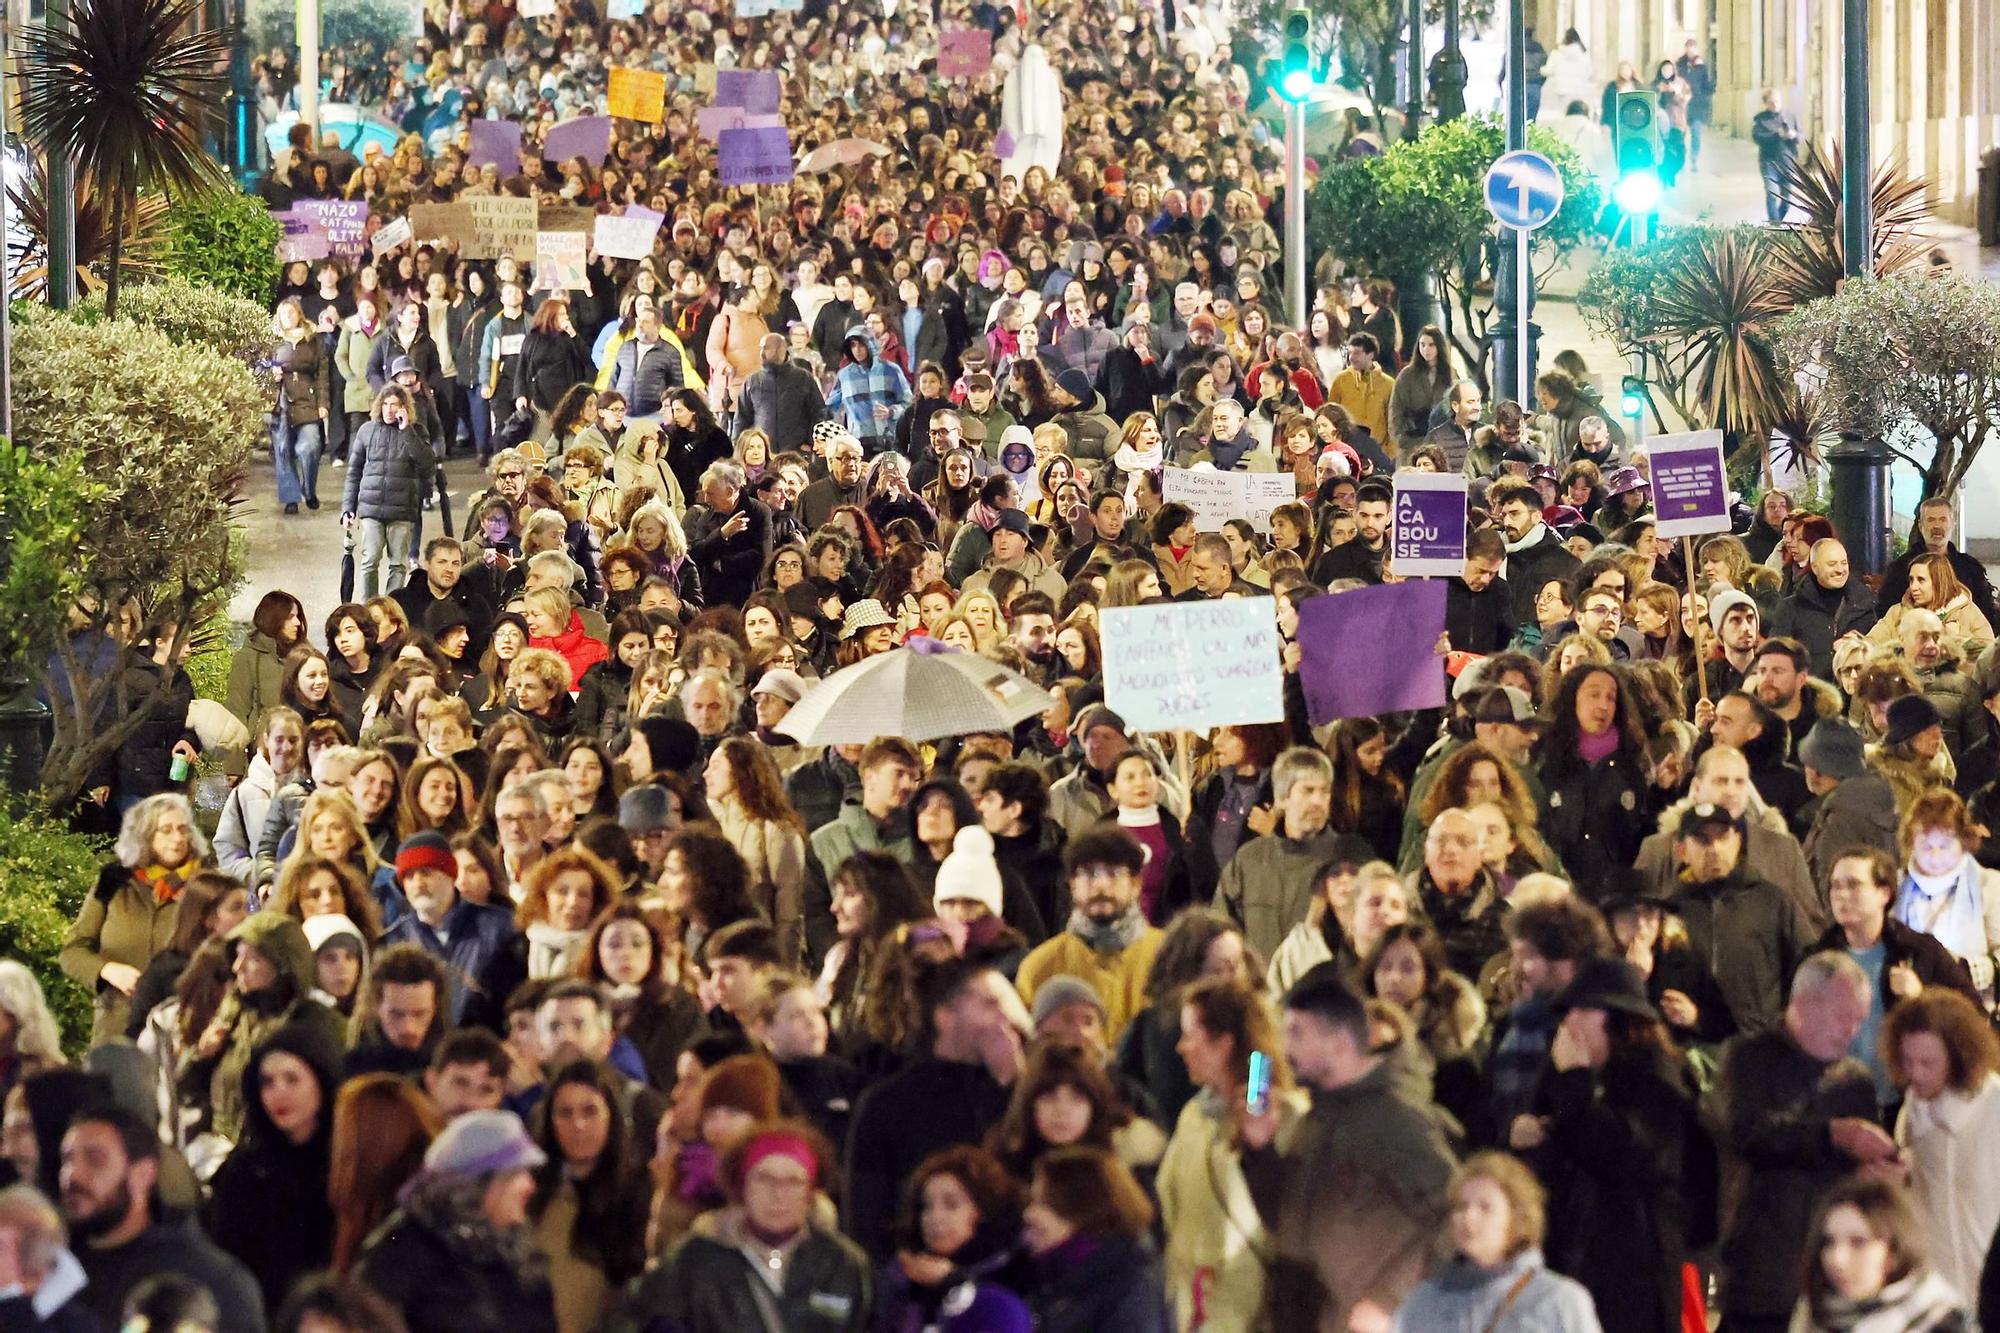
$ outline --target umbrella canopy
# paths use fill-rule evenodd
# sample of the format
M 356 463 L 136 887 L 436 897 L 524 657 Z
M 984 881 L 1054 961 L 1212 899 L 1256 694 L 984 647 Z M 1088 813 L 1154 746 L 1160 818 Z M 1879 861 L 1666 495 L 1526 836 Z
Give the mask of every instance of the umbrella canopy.
M 839 139 L 813 150 L 799 163 L 797 171 L 814 175 L 834 168 L 855 166 L 870 157 L 885 157 L 890 155 L 892 149 L 875 142 L 852 137 Z
M 914 742 L 984 731 L 1007 732 L 1020 722 L 1043 712 L 1049 705 L 1049 693 L 1029 679 L 987 658 L 953 649 L 926 637 L 835 672 L 810 690 L 775 729 L 807 745 L 864 744 L 880 736 L 898 736 Z

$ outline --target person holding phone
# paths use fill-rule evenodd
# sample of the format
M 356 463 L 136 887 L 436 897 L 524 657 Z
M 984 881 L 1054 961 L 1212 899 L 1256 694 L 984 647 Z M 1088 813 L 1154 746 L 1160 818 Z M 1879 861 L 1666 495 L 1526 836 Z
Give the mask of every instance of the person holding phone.
M 1288 1144 L 1309 1103 L 1282 1060 L 1277 1024 L 1259 988 L 1242 978 L 1216 976 L 1199 981 L 1186 992 L 1181 1004 L 1178 1052 L 1201 1092 L 1182 1109 L 1158 1172 L 1156 1187 L 1168 1239 L 1164 1257 L 1168 1293 L 1178 1329 L 1220 1333 L 1258 1329 L 1265 1296 L 1265 1260 L 1271 1244 L 1241 1171 L 1240 1125 L 1246 1117 L 1276 1115 L 1279 1143 Z

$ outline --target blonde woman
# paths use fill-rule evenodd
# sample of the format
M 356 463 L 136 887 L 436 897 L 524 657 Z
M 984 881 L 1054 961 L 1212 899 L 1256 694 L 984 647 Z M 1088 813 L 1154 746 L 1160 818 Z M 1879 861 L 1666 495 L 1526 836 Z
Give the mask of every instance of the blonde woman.
M 25 1077 L 64 1065 L 59 1029 L 37 978 L 24 964 L 12 959 L 0 960 L 0 1013 L 7 1021 L 0 1033 L 0 1100 Z

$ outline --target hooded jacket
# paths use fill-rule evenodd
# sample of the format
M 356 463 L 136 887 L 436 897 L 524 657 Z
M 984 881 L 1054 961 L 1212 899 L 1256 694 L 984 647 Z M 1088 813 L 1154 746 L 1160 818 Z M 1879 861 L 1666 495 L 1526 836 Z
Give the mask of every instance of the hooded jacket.
M 378 412 L 356 431 L 350 442 L 342 511 L 385 523 L 417 521 L 422 515 L 421 502 L 439 460 L 421 431 L 410 426 L 393 426 L 382 420 Z
M 245 1078 L 257 1047 L 284 1027 L 294 1023 L 313 1029 L 336 1050 L 344 1047 L 344 1024 L 334 1012 L 311 998 L 316 978 L 314 955 L 298 920 L 280 911 L 256 911 L 233 928 L 227 938 L 231 960 L 244 945 L 254 948 L 271 964 L 277 974 L 270 986 L 245 997 L 232 986 L 215 1019 L 230 1034 L 220 1052 L 204 1060 L 190 1046 L 180 1078 L 182 1094 L 208 1106 L 213 1131 L 234 1142 L 242 1135 L 248 1102 L 244 1095 Z
M 1816 885 L 1827 882 L 1809 870 L 1804 852 L 1788 830 L 1782 816 L 1754 796 L 1743 820 L 1744 834 L 1740 867 L 1745 877 L 1771 883 L 1787 895 L 1815 935 L 1831 923 L 1831 916 Z M 1635 866 L 1650 890 L 1672 897 L 1681 892 L 1680 867 L 1673 845 L 1681 817 L 1695 803 L 1691 795 L 1669 806 L 1660 814 L 1656 831 L 1641 844 Z
M 214 1177 L 205 1223 L 212 1240 L 247 1266 L 260 1285 L 267 1308 L 278 1309 L 295 1281 L 331 1261 L 334 1223 L 330 1209 L 315 1205 L 327 1191 L 333 1110 L 342 1075 L 341 1049 L 317 1025 L 291 1024 L 278 1030 L 257 1047 L 242 1073 L 243 1137 Z M 259 1093 L 262 1060 L 273 1051 L 294 1055 L 312 1072 L 322 1099 L 312 1134 L 304 1143 L 295 1143 L 271 1121 Z

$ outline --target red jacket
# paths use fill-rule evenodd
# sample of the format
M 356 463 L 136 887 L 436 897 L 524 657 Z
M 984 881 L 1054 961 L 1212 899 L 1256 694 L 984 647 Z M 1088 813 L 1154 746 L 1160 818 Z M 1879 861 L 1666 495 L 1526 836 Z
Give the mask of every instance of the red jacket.
M 584 673 L 591 666 L 609 658 L 609 650 L 606 645 L 588 634 L 578 613 L 573 609 L 569 623 L 565 629 L 555 636 L 545 638 L 531 637 L 529 643 L 531 647 L 551 650 L 561 656 L 571 668 L 571 691 L 579 690 Z

